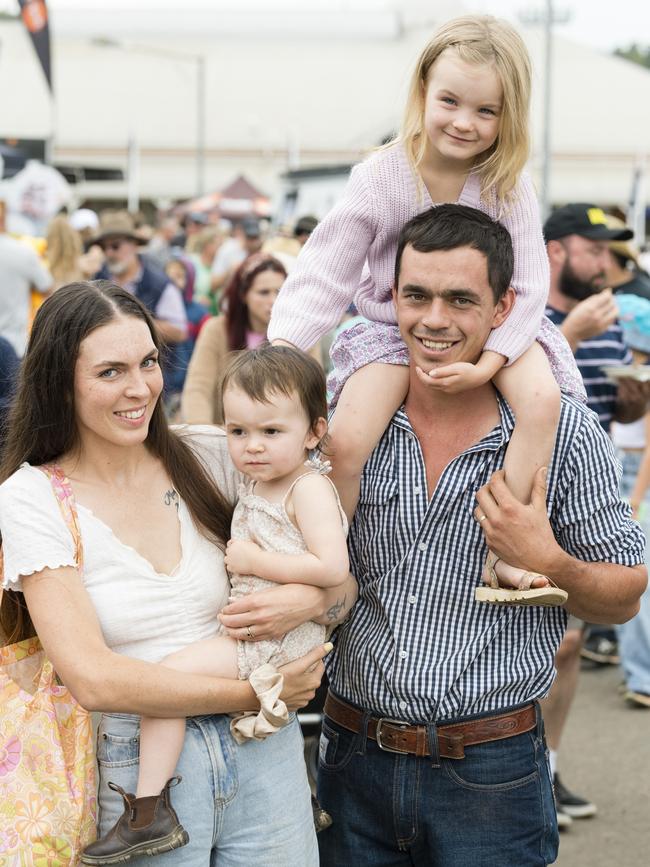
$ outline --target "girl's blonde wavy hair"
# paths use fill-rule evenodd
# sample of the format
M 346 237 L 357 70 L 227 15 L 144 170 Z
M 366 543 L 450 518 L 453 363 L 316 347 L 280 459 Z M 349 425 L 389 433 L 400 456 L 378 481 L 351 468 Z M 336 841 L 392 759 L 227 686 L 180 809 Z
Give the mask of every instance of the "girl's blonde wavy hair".
M 517 31 L 505 21 L 489 16 L 465 16 L 449 20 L 439 28 L 421 53 L 412 76 L 402 126 L 397 140 L 402 142 L 415 173 L 425 154 L 424 113 L 426 89 L 431 68 L 444 51 L 451 50 L 463 61 L 472 64 L 493 66 L 504 90 L 497 139 L 488 152 L 481 154 L 475 167 L 480 172 L 482 196 L 493 190 L 503 203 L 514 187 L 528 159 L 530 144 L 528 126 L 531 86 L 531 63 L 526 46 Z

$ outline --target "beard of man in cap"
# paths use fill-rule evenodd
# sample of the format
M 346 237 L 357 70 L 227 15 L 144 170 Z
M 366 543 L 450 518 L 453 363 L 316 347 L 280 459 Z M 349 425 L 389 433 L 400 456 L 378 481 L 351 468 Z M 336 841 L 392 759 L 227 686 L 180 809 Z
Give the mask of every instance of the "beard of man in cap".
M 582 301 L 600 292 L 605 288 L 606 282 L 606 275 L 605 270 L 601 268 L 590 278 L 580 277 L 572 265 L 571 258 L 568 256 L 563 265 L 559 275 L 558 287 L 560 292 L 564 295 L 576 301 Z

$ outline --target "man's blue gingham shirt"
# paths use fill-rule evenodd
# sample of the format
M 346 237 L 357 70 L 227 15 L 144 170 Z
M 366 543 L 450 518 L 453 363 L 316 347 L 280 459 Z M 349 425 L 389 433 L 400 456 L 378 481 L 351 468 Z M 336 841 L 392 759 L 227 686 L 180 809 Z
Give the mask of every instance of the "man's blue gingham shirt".
M 359 506 L 349 536 L 350 565 L 359 585 L 359 599 L 348 621 L 340 628 L 328 670 L 332 689 L 343 698 L 378 715 L 411 722 L 442 721 L 479 713 L 496 711 L 545 696 L 554 680 L 553 660 L 567 621 L 564 608 L 494 606 L 473 600 L 487 552 L 481 529 L 474 518 L 475 494 L 501 466 L 514 423 L 509 407 L 499 399 L 501 422 L 486 437 L 451 461 L 442 474 L 431 500 L 427 502 L 426 472 L 421 448 L 403 408 L 396 413 L 363 471 Z M 596 415 L 571 398 L 564 397 L 553 459 L 548 474 L 548 513 L 557 541 L 566 552 L 583 561 L 616 563 L 629 566 L 644 563 L 645 538 L 619 496 L 620 465 Z

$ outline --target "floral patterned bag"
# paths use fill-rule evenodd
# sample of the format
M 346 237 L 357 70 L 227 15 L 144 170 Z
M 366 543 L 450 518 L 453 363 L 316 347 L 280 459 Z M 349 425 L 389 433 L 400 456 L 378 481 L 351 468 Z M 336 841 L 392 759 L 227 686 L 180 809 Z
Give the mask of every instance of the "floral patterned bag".
M 81 850 L 95 838 L 96 789 L 91 717 L 76 701 L 65 686 L 61 685 L 36 636 L 0 649 L 0 867 L 70 867 L 77 864 Z M 63 473 L 56 466 L 43 466 L 43 470 L 49 478 L 64 518 L 75 540 L 78 567 L 82 569 L 82 549 L 72 491 Z

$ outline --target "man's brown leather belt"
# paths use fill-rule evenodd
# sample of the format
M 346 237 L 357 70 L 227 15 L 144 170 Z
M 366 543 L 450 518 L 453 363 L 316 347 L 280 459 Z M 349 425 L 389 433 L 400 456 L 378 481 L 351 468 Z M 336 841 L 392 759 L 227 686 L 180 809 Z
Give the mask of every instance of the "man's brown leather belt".
M 512 711 L 469 721 L 436 726 L 439 754 L 443 758 L 460 759 L 465 757 L 464 747 L 511 737 L 534 729 L 537 723 L 535 707 L 531 704 Z M 408 753 L 423 757 L 430 756 L 427 726 L 407 724 L 394 719 L 372 717 L 368 720 L 367 735 L 378 743 L 381 749 L 389 752 Z M 330 719 L 351 732 L 360 733 L 363 729 L 364 713 L 328 692 L 323 711 Z

